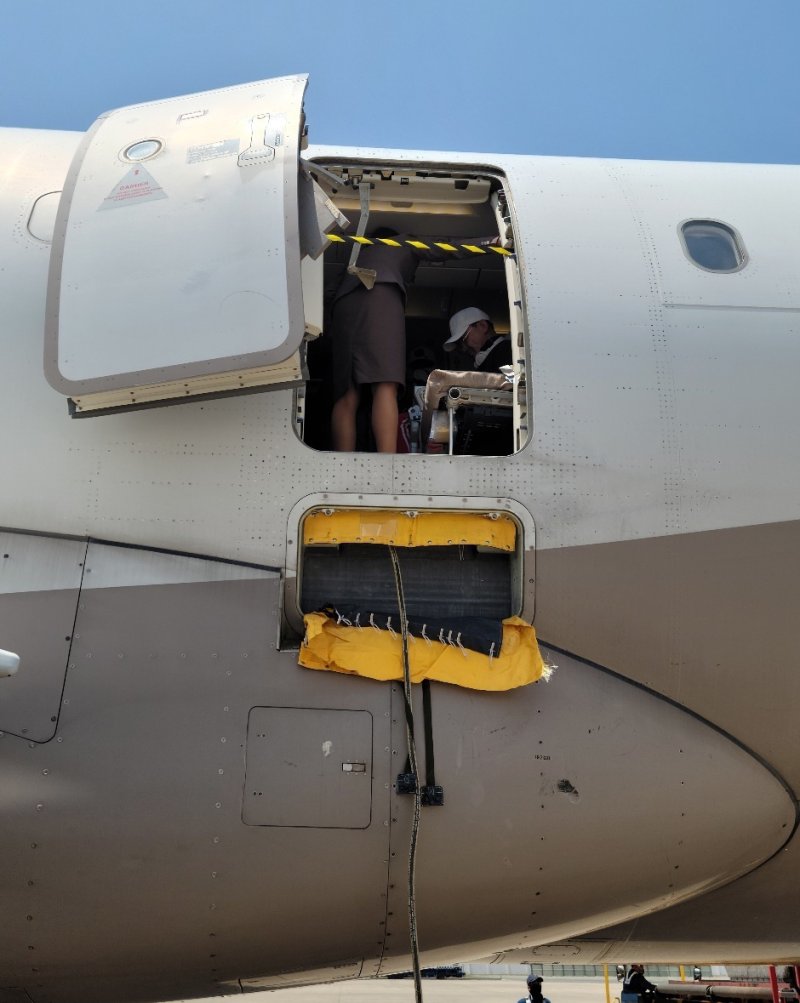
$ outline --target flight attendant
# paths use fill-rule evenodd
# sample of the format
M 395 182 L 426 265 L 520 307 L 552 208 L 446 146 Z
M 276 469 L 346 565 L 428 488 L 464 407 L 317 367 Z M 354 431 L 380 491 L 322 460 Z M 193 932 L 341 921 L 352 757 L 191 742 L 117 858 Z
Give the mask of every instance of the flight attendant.
M 362 387 L 369 386 L 372 397 L 371 422 L 377 452 L 396 453 L 398 421 L 397 393 L 404 386 L 406 369 L 405 309 L 407 286 L 412 282 L 419 264 L 426 259 L 438 261 L 467 256 L 468 251 L 448 252 L 436 247 L 424 248 L 408 246 L 409 235 L 399 235 L 389 228 L 378 228 L 370 234 L 371 239 L 388 239 L 389 244 L 364 245 L 359 252 L 358 269 L 362 272 L 374 271 L 374 282 L 369 288 L 357 274 L 346 273 L 334 296 L 332 314 L 333 391 L 332 430 L 333 448 L 338 451 L 354 451 L 356 444 L 356 416 Z M 487 246 L 500 243 L 496 238 L 456 238 L 454 242 Z

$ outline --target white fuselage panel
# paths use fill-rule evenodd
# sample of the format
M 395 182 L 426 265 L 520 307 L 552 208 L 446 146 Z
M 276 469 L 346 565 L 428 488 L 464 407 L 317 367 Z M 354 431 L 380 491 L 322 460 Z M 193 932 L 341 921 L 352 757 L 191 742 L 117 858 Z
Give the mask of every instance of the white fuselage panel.
M 800 472 L 795 377 L 800 361 L 800 299 L 790 265 L 800 259 L 800 230 L 786 220 L 796 189 L 798 168 L 659 163 L 311 148 L 307 155 L 494 167 L 507 175 L 527 306 L 533 434 L 526 448 L 508 457 L 339 454 L 313 451 L 298 440 L 293 423 L 293 392 L 285 390 L 81 420 L 70 420 L 64 398 L 47 384 L 41 367 L 49 246 L 26 229 L 36 198 L 61 189 L 80 135 L 11 130 L 1 133 L 3 180 L 0 208 L 0 346 L 3 503 L 0 524 L 13 528 L 100 537 L 283 566 L 286 558 L 288 513 L 303 497 L 321 492 L 513 498 L 534 514 L 539 548 L 634 539 L 795 519 L 800 509 Z M 691 218 L 718 219 L 737 229 L 748 252 L 748 266 L 732 275 L 703 272 L 686 257 L 677 229 Z M 145 274 L 139 276 L 143 317 L 149 300 Z

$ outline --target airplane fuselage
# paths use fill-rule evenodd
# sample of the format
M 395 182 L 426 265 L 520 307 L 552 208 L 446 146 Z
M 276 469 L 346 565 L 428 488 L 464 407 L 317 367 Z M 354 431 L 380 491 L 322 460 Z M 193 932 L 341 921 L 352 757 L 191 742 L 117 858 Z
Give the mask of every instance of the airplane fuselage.
M 395 786 L 407 752 L 400 685 L 300 668 L 293 629 L 304 583 L 303 519 L 318 508 L 501 513 L 513 518 L 521 541 L 511 570 L 513 611 L 533 621 L 552 678 L 502 694 L 432 684 L 432 734 L 444 805 L 422 809 L 416 885 L 420 941 L 426 960 L 503 956 L 532 960 L 792 960 L 800 953 L 793 900 L 800 869 L 795 827 L 800 768 L 793 735 L 800 688 L 793 645 L 800 492 L 795 376 L 800 358 L 799 229 L 791 218 L 798 168 L 723 164 L 679 164 L 311 147 L 307 160 L 501 176 L 509 205 L 520 287 L 518 300 L 527 386 L 527 425 L 516 452 L 498 456 L 350 453 L 313 449 L 298 435 L 296 388 L 74 419 L 43 373 L 43 341 L 55 209 L 81 135 L 7 130 L 0 135 L 0 355 L 3 377 L 0 647 L 20 654 L 19 673 L 0 682 L 0 749 L 3 913 L 0 985 L 42 1001 L 157 999 L 389 972 L 409 964 L 406 871 L 412 804 Z M 734 230 L 747 256 L 739 270 L 701 269 L 687 254 L 680 227 L 691 220 L 719 222 Z M 161 307 L 143 285 L 135 324 L 147 327 Z M 128 215 L 145 205 L 115 209 L 123 240 Z

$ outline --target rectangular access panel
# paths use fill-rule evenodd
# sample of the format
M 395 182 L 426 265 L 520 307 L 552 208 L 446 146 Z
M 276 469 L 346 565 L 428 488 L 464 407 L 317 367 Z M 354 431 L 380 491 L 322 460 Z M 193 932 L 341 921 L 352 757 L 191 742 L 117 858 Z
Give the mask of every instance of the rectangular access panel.
M 249 714 L 243 806 L 243 821 L 249 825 L 361 829 L 368 828 L 371 819 L 372 765 L 372 715 L 367 711 L 278 707 L 253 707 Z
M 291 76 L 124 108 L 102 115 L 88 133 L 71 166 L 59 208 L 52 250 L 47 303 L 45 373 L 52 386 L 72 399 L 75 411 L 93 411 L 296 381 L 301 375 L 298 352 L 305 330 L 301 282 L 298 210 L 298 167 L 306 76 Z

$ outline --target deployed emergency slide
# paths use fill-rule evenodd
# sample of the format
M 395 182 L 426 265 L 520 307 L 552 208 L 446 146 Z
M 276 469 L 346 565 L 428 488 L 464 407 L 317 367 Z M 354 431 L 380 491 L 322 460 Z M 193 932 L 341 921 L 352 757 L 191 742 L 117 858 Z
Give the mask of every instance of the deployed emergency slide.
M 517 546 L 517 523 L 507 514 L 474 512 L 419 512 L 386 510 L 322 509 L 309 514 L 303 522 L 303 548 L 308 556 L 304 580 L 313 579 L 303 593 L 318 600 L 316 609 L 304 613 L 305 634 L 299 655 L 300 665 L 383 680 L 403 679 L 403 648 L 401 635 L 400 588 L 403 584 L 411 682 L 433 680 L 485 691 L 508 690 L 534 682 L 546 674 L 533 627 L 518 616 L 497 615 L 503 604 L 491 598 L 498 590 L 495 583 L 508 578 L 508 560 Z M 453 602 L 431 603 L 421 582 L 437 587 L 437 570 Z M 396 553 L 399 576 L 394 574 L 389 548 Z M 310 557 L 328 550 L 331 559 Z M 459 589 L 472 593 L 460 602 Z

